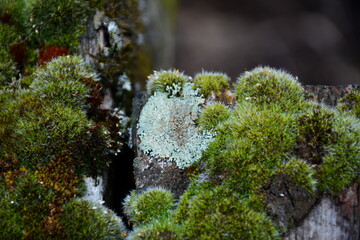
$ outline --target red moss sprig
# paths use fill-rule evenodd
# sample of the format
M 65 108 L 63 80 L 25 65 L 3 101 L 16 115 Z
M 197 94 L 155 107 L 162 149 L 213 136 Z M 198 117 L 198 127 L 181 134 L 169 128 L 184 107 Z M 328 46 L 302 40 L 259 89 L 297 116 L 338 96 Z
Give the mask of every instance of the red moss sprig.
M 39 59 L 38 63 L 40 66 L 46 64 L 46 63 L 51 61 L 52 59 L 60 56 L 64 56 L 69 54 L 69 50 L 67 48 L 55 46 L 48 46 L 41 49 L 39 55 Z

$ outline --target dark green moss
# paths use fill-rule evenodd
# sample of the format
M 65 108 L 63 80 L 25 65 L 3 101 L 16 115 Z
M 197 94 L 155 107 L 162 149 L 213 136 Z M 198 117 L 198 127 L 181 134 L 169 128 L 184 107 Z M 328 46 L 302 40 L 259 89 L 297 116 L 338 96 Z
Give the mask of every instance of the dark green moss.
M 87 19 L 91 12 L 87 1 L 83 0 L 52 0 L 46 1 L 37 0 L 33 1 L 28 1 L 26 8 L 29 19 L 27 26 L 28 33 L 34 42 L 44 43 L 47 45 L 52 45 L 66 47 L 72 49 L 78 45 L 78 38 L 83 31 L 85 30 Z
M 1 49 L 9 51 L 10 50 L 10 46 L 18 41 L 19 37 L 18 33 L 17 35 L 17 30 L 15 26 L 5 24 L 1 24 L 0 22 L 0 37 Z
M 25 1 L 21 0 L 0 0 L 0 23 L 9 25 L 18 26 L 24 21 L 24 16 L 23 12 L 25 4 Z
M 39 96 L 41 101 L 47 101 L 53 103 L 60 103 L 67 106 L 70 106 L 75 109 L 86 110 L 86 99 L 89 97 L 91 89 L 88 85 L 94 84 L 98 80 L 94 70 L 79 57 L 75 56 L 66 56 L 57 58 L 50 62 L 44 67 L 39 69 L 35 74 L 34 80 L 30 86 L 30 88 L 35 94 Z
M 336 141 L 337 136 L 333 130 L 333 124 L 335 116 L 334 112 L 324 106 L 317 104 L 313 103 L 309 103 L 309 105 L 305 112 L 297 116 L 298 120 L 298 125 L 297 152 L 301 158 L 306 159 L 310 163 L 314 164 L 318 164 L 322 162 L 322 158 L 326 153 L 326 146 L 332 142 Z
M 16 64 L 13 59 L 10 53 L 5 50 L 4 48 L 0 48 L 0 60 L 1 58 L 0 65 L 0 88 L 1 90 L 2 86 L 7 86 L 11 83 L 13 79 L 17 77 L 18 71 Z
M 63 210 L 59 217 L 59 222 L 62 227 L 62 233 L 64 238 L 58 238 L 61 239 L 85 239 L 94 240 L 105 239 L 116 240 L 125 239 L 126 233 L 125 228 L 119 218 L 109 210 L 101 206 L 97 206 L 85 201 L 75 199 L 63 205 Z
M 102 206 L 96 206 L 88 202 L 77 199 L 83 187 L 82 182 L 78 180 L 75 170 L 75 161 L 65 154 L 58 156 L 52 160 L 50 164 L 42 167 L 37 171 L 30 171 L 23 167 L 20 167 L 20 163 L 15 157 L 7 156 L 0 160 L 0 197 L 2 200 L 0 206 L 0 216 L 2 220 L 0 223 L 0 239 L 40 239 L 38 240 L 50 239 L 123 239 L 126 232 L 120 219 L 113 213 Z
M 46 239 L 47 233 L 43 231 L 41 223 L 42 223 L 48 214 L 48 207 L 54 199 L 55 197 L 52 193 L 47 191 L 40 183 L 39 179 L 33 174 L 24 171 L 20 172 L 12 171 L 2 172 L 3 177 L 0 177 L 0 195 L 2 204 L 0 206 L 0 215 L 2 220 L 0 223 L 0 233 L 1 239 L 25 239 L 29 238 L 38 239 Z M 10 226 L 10 229 L 6 228 Z
M 345 111 L 349 111 L 359 118 L 360 118 L 360 91 L 353 91 L 347 94 L 346 94 L 344 98 L 340 99 L 338 106 L 339 109 Z

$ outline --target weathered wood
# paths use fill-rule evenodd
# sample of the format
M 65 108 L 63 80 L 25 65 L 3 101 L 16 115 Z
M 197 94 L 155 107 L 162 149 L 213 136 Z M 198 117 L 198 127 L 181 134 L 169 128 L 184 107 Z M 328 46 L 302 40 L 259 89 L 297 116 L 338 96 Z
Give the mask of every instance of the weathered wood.
M 322 199 L 303 221 L 300 225 L 295 228 L 290 232 L 289 236 L 284 238 L 284 240 L 327 240 L 331 239 L 342 240 L 356 240 L 360 239 L 360 225 L 359 184 L 355 184 L 338 197 L 334 199 L 327 197 Z

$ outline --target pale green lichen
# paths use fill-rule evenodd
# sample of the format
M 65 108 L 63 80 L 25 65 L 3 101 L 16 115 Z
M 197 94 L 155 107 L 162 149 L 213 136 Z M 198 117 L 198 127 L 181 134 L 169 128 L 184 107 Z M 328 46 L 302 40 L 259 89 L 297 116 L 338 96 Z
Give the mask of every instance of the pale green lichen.
M 198 91 L 192 89 L 192 83 L 185 83 L 182 92 L 182 97 L 168 96 L 168 94 L 163 92 L 156 92 L 149 99 L 147 103 L 144 107 L 141 113 L 138 125 L 138 134 L 141 140 L 140 147 L 144 152 L 154 157 L 160 157 L 169 161 L 175 161 L 179 168 L 187 167 L 200 158 L 202 153 L 212 139 L 212 134 L 206 131 L 201 132 L 195 123 L 201 111 L 200 104 L 204 104 L 204 99 L 198 96 Z

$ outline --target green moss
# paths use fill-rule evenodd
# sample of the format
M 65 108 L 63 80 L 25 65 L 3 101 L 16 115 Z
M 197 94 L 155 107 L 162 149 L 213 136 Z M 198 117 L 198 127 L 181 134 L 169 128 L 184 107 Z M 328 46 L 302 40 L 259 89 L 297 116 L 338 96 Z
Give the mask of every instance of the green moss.
M 63 47 L 67 47 L 71 49 L 78 45 L 78 38 L 85 29 L 88 16 L 89 16 L 91 11 L 87 1 L 83 0 L 51 0 L 47 1 L 35 0 L 25 2 L 27 3 L 26 9 L 30 20 L 26 23 L 27 25 L 28 32 L 34 42 L 44 42 L 48 45 L 54 45 Z
M 316 189 L 317 182 L 314 177 L 315 173 L 315 171 L 309 164 L 302 160 L 294 158 L 292 158 L 281 168 L 279 172 L 286 175 L 287 176 L 291 179 L 293 183 L 308 191 L 310 193 L 314 194 Z
M 215 72 L 203 72 L 199 74 L 197 74 L 194 78 L 194 88 L 199 88 L 201 93 L 206 98 L 213 94 L 218 98 L 220 98 L 221 93 L 222 93 L 229 90 L 230 86 L 229 85 L 230 78 L 226 75 L 221 73 Z
M 25 1 L 21 0 L 0 0 L 0 26 L 2 24 L 1 23 L 11 25 L 17 25 L 22 23 L 24 19 L 24 17 L 23 10 L 25 5 Z
M 249 208 L 245 202 L 234 192 L 223 187 L 214 188 L 216 189 L 203 191 L 190 200 L 188 212 L 188 216 L 184 222 L 185 234 L 185 238 L 190 239 L 279 239 L 278 234 L 270 219 L 269 219 L 262 213 L 256 212 Z
M 125 239 L 126 233 L 125 228 L 120 220 L 112 211 L 101 206 L 97 206 L 85 201 L 75 199 L 63 205 L 63 211 L 58 218 L 62 228 L 64 239 L 87 239 L 91 240 L 106 239 L 113 240 Z
M 359 118 L 360 118 L 360 91 L 355 90 L 345 95 L 345 97 L 341 99 L 340 100 L 338 104 L 338 109 L 345 111 L 349 111 Z
M 157 72 L 155 71 L 153 75 L 149 76 L 149 77 L 146 88 L 149 95 L 151 95 L 155 93 L 156 92 L 164 92 L 169 94 L 170 95 L 177 96 L 181 95 L 182 89 L 183 91 L 184 83 L 191 81 L 190 80 L 190 78 L 177 70 L 171 70 L 167 71 L 161 71 Z
M 290 114 L 282 113 L 279 108 L 270 108 L 262 110 L 255 105 L 247 104 L 240 104 L 233 113 L 231 117 L 217 128 L 217 134 L 214 141 L 210 144 L 202 159 L 206 159 L 208 167 L 213 174 L 220 174 L 224 172 L 223 178 L 231 186 L 242 192 L 246 192 L 255 190 L 267 181 L 279 164 L 290 155 L 292 149 L 295 145 L 295 138 L 293 122 L 293 116 Z
M 148 223 L 155 219 L 167 217 L 169 216 L 174 207 L 174 197 L 171 192 L 164 189 L 158 188 L 150 188 L 141 193 L 137 193 L 133 190 L 131 193 L 124 201 L 124 212 L 134 224 L 136 226 Z
M 214 188 L 214 185 L 210 182 L 202 182 L 200 183 L 195 180 L 193 180 L 190 184 L 189 186 L 182 196 L 181 196 L 173 215 L 172 216 L 175 222 L 179 224 L 183 223 L 189 216 L 189 208 L 191 200 L 195 197 L 200 193 L 208 190 Z
M 0 209 L 0 216 L 2 220 L 0 223 L 0 238 L 3 239 L 74 239 L 123 239 L 126 232 L 121 220 L 112 212 L 102 206 L 96 206 L 76 198 L 76 194 L 82 185 L 76 178 L 71 159 L 64 155 L 58 157 L 50 164 L 34 172 L 30 171 L 23 167 L 19 167 L 19 163 L 16 158 L 7 156 L 3 159 L 0 159 L 0 196 L 1 200 Z
M 200 116 L 198 122 L 199 126 L 206 130 L 211 130 L 215 129 L 218 124 L 225 121 L 226 120 L 230 117 L 230 113 L 231 113 L 230 109 L 225 106 L 224 104 L 220 103 L 215 103 L 205 107 Z
M 15 26 L 8 25 L 6 24 L 1 24 L 0 22 L 0 39 L 1 49 L 3 49 L 8 51 L 10 50 L 9 47 L 17 42 L 19 39 L 20 38 L 17 32 L 17 30 Z
M 87 85 L 95 74 L 77 57 L 63 57 L 55 60 L 37 72 L 35 79 L 28 90 L 21 89 L 9 92 L 3 97 L 0 115 L 0 141 L 1 145 L 0 156 L 16 154 L 22 166 L 34 170 L 47 163 L 56 155 L 69 152 L 79 162 L 78 167 L 79 173 L 96 173 L 101 171 L 106 165 L 105 157 L 109 151 L 109 138 L 103 126 L 88 119 L 85 110 L 88 106 L 85 100 L 93 90 Z M 8 92 L 5 88 L 3 92 Z
M 304 101 L 303 94 L 303 89 L 295 77 L 283 71 L 267 67 L 258 67 L 249 72 L 246 72 L 239 77 L 235 86 L 236 90 L 237 101 L 242 102 L 247 101 L 255 103 L 259 105 L 266 105 L 273 104 L 278 106 L 285 110 L 297 110 L 301 107 L 301 103 Z
M 153 221 L 152 221 L 148 224 L 143 225 L 137 228 L 129 235 L 127 239 L 130 240 L 158 240 L 162 239 L 167 240 L 177 240 L 184 239 L 183 236 L 183 229 L 181 226 L 174 223 L 171 218 L 164 218 L 160 219 L 157 219 Z
M 314 103 L 309 103 L 307 109 L 302 113 L 297 116 L 298 126 L 297 130 L 298 134 L 297 143 L 297 151 L 301 158 L 305 159 L 309 162 L 313 164 L 317 164 L 321 163 L 323 157 L 326 153 L 327 145 L 336 140 L 337 136 L 333 131 L 333 125 L 335 114 L 332 110 L 324 106 Z
M 328 191 L 335 195 L 344 190 L 359 176 L 360 167 L 359 156 L 360 152 L 359 148 L 360 140 L 360 121 L 353 116 L 344 115 L 344 116 L 337 115 L 334 120 L 333 132 L 336 136 L 336 140 L 327 146 L 327 154 L 323 157 L 323 162 L 319 167 L 317 176 L 319 183 L 319 190 L 323 192 Z
M 9 52 L 8 52 L 2 48 L 0 48 L 0 87 L 9 85 L 10 82 L 11 84 L 12 79 L 17 77 L 18 71 L 16 64 L 13 59 Z
M 0 206 L 0 215 L 2 220 L 0 223 L 0 233 L 1 239 L 23 239 L 28 238 L 41 239 L 45 239 L 46 233 L 43 232 L 41 224 L 48 214 L 49 205 L 54 199 L 54 195 L 41 186 L 39 179 L 33 174 L 23 172 L 21 175 L 17 176 L 17 173 L 14 169 L 13 171 L 2 172 L 4 178 L 0 177 L 0 195 L 2 204 Z M 14 229 L 8 229 L 9 226 Z
M 40 97 L 41 101 L 46 101 L 54 103 L 60 103 L 78 109 L 86 110 L 86 100 L 89 96 L 91 90 L 90 86 L 94 84 L 98 81 L 95 72 L 84 60 L 77 56 L 65 56 L 63 57 L 59 57 L 48 63 L 44 68 L 40 68 L 35 74 L 34 79 L 30 87 L 33 92 Z

